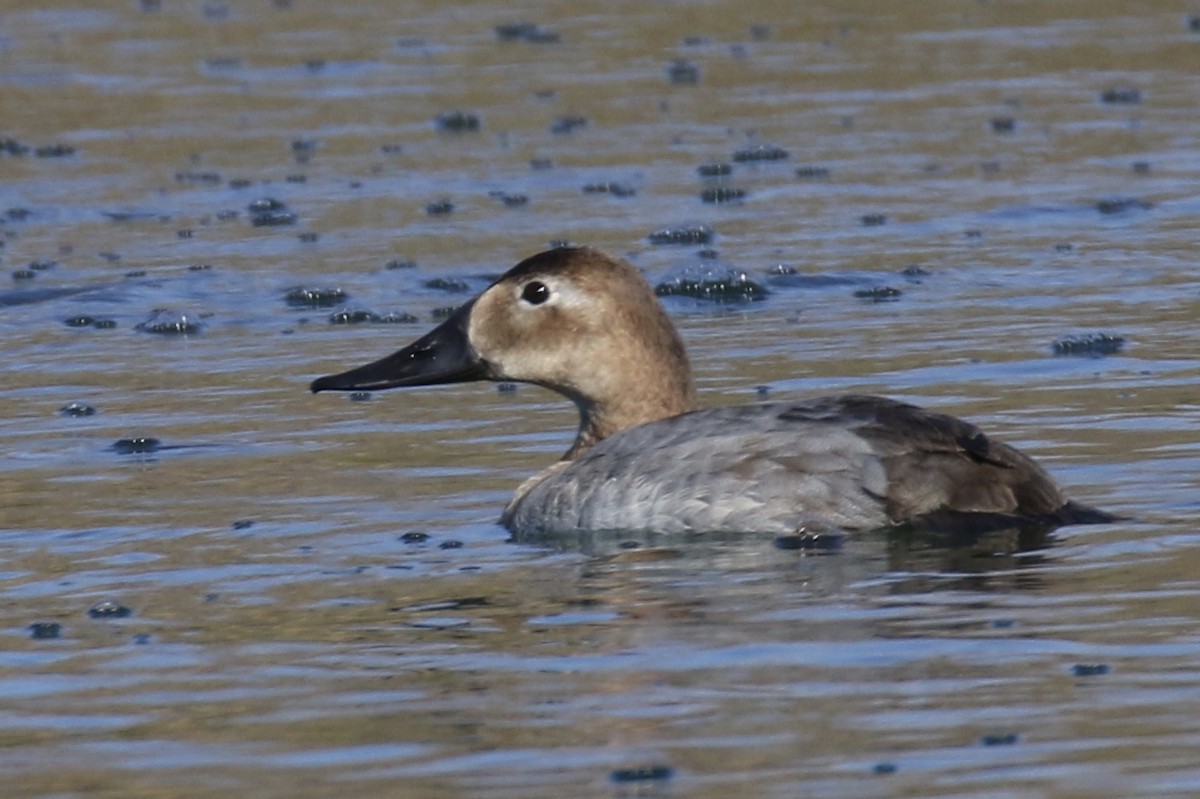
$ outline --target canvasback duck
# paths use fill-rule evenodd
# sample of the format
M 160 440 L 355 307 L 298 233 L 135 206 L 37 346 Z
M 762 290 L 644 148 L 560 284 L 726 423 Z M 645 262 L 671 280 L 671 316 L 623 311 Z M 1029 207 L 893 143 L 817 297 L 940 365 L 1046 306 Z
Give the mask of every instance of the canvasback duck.
M 1027 524 L 1050 525 L 1111 521 L 1115 517 L 1065 499 L 1053 480 L 1034 461 L 962 420 L 883 397 L 850 395 L 697 410 L 695 386 L 683 343 L 649 284 L 631 264 L 593 248 L 561 248 L 544 252 L 522 261 L 429 333 L 394 354 L 355 369 L 314 380 L 310 390 L 372 390 L 484 380 L 529 382 L 557 391 L 577 404 L 581 420 L 575 441 L 559 462 L 521 484 L 499 520 L 520 540 L 586 531 L 637 531 L 654 533 L 757 532 L 781 535 L 842 533 L 898 526 L 978 529 Z

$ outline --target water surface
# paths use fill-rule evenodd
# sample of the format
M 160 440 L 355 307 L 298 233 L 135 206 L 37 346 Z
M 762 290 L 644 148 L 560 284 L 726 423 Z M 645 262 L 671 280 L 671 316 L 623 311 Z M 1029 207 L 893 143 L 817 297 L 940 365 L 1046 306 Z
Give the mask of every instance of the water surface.
M 1194 266 L 1200 165 L 1194 94 L 1200 33 L 1175 3 L 814 3 L 495 3 L 114 3 L 78 9 L 16 0 L 0 21 L 0 216 L 0 604 L 7 619 L 0 662 L 0 767 L 12 796 L 779 796 L 1190 796 L 1200 792 L 1200 584 L 1197 579 L 1200 370 L 1195 358 L 1200 282 Z M 362 402 L 306 392 L 310 379 L 393 351 L 517 260 L 563 239 L 626 254 L 655 281 L 719 264 L 766 284 L 768 300 L 736 306 L 670 299 L 709 405 L 841 391 L 882 392 L 964 416 L 1040 458 L 1074 498 L 1130 517 L 1112 526 L 1062 529 L 1046 540 L 987 539 L 966 547 L 865 535 L 834 555 L 797 554 L 751 538 L 620 554 L 512 544 L 494 521 L 513 488 L 571 444 L 574 410 L 543 390 L 475 385 L 386 393 Z M 1123 337 L 1124 347 L 1107 357 L 1054 357 L 1055 340 L 1099 334 Z M 652 231 L 704 224 L 716 231 L 706 259 L 699 245 L 651 245 Z M 284 298 L 295 286 L 346 291 L 339 307 L 293 308 Z M 329 315 L 342 310 L 414 315 L 416 321 L 335 326 Z M 254 226 L 250 204 L 269 197 L 295 224 Z M 188 336 L 138 331 L 154 317 L 199 323 Z M 892 303 L 853 296 L 876 286 L 901 290 Z M 744 191 L 740 202 L 705 203 L 702 191 Z M 759 146 L 786 151 L 779 160 L 736 160 Z M 472 131 L 437 122 L 456 111 L 479 121 Z M 88 616 L 101 601 L 128 608 L 129 616 Z M 433 278 L 466 282 L 465 294 L 427 286 Z M 702 179 L 704 164 L 731 164 L 727 177 Z M 59 624 L 57 637 L 35 637 L 31 624 Z M 496 26 L 532 23 L 511 41 Z

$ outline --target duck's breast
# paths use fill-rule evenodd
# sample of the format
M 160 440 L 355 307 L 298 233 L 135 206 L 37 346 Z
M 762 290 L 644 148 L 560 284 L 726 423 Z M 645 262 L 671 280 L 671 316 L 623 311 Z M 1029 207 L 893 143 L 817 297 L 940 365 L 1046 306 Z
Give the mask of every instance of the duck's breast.
M 888 523 L 885 507 L 887 480 L 884 465 L 869 441 L 858 434 L 835 407 L 815 404 L 761 404 L 697 411 L 635 427 L 604 440 L 575 461 L 552 470 L 516 498 L 501 521 L 523 539 L 553 533 L 606 530 L 645 530 L 663 533 L 704 532 L 757 532 L 783 534 L 806 530 L 874 529 Z

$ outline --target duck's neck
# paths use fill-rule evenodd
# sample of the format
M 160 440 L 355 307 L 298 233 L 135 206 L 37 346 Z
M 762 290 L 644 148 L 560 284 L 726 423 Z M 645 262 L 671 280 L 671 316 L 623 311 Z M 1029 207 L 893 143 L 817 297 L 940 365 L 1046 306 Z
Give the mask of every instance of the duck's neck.
M 579 395 L 569 395 L 580 411 L 580 425 L 574 444 L 564 455 L 562 460 L 573 460 L 600 441 L 625 429 L 688 412 L 696 408 L 696 394 L 689 365 L 680 345 L 672 358 L 657 363 L 633 364 L 622 381 L 603 386 L 605 391 Z

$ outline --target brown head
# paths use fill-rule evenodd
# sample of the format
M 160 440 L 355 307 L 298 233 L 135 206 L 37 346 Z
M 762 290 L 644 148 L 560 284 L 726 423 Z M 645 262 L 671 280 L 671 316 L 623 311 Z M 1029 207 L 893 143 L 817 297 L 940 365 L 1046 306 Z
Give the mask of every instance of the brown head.
M 696 400 L 689 363 L 681 340 L 644 277 L 627 262 L 591 248 L 561 248 L 540 253 L 521 262 L 436 329 L 399 352 L 357 369 L 313 381 L 312 390 L 355 390 L 427 385 L 482 379 L 523 381 L 551 388 L 574 401 L 581 413 L 579 436 L 566 457 L 570 459 L 598 441 L 622 429 L 692 410 Z

